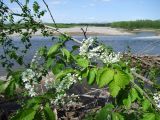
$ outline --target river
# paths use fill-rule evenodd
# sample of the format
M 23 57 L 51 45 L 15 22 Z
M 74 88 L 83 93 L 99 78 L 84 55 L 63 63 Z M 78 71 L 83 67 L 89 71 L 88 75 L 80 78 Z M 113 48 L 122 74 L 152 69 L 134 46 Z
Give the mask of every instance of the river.
M 140 32 L 132 35 L 124 35 L 118 36 L 120 35 L 114 36 L 96 36 L 99 39 L 97 40 L 103 42 L 107 45 L 112 47 L 115 51 L 124 52 L 128 51 L 128 46 L 133 54 L 152 55 L 160 55 L 160 36 L 156 36 L 156 33 L 152 32 Z M 28 52 L 25 57 L 25 61 L 30 61 L 32 58 L 35 52 L 39 47 L 44 46 L 50 47 L 51 46 L 57 41 L 57 39 L 53 39 L 52 41 L 52 37 L 51 37 L 33 36 L 31 39 L 32 46 L 30 50 Z M 22 45 L 18 37 L 12 37 L 12 38 L 17 46 L 22 47 Z M 76 44 L 72 42 L 68 42 L 67 44 L 67 48 L 70 49 L 73 44 Z M 5 75 L 5 71 L 1 66 L 0 69 L 0 75 Z M 80 40 L 81 40 L 85 37 L 83 36 L 72 36 Z M 2 53 L 2 49 L 0 47 L 0 53 Z M 17 68 L 18 68 L 17 64 L 16 67 Z M 95 36 L 91 36 L 94 37 L 96 37 Z

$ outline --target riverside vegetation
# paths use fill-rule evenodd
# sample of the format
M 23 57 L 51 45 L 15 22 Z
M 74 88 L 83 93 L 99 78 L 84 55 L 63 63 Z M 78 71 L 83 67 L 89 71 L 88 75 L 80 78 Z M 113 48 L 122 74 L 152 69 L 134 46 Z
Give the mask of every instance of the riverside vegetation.
M 3 50 L 3 54 L 1 54 L 0 59 L 2 66 L 6 69 L 7 75 L 7 81 L 0 81 L 0 91 L 2 99 L 9 100 L 14 100 L 21 106 L 17 111 L 13 111 L 7 119 L 16 120 L 50 120 L 63 119 L 61 111 L 64 107 L 64 106 L 76 104 L 79 95 L 71 95 L 67 92 L 76 84 L 81 84 L 84 80 L 91 86 L 96 85 L 101 89 L 106 88 L 105 93 L 109 92 L 110 101 L 106 102 L 99 108 L 87 112 L 79 119 L 92 120 L 126 120 L 130 119 L 135 120 L 160 120 L 160 99 L 159 84 L 157 81 L 157 77 L 159 69 L 158 67 L 153 65 L 150 69 L 143 69 L 138 60 L 136 64 L 132 65 L 130 54 L 128 57 L 121 53 L 115 53 L 112 49 L 101 43 L 96 38 L 86 37 L 81 41 L 78 40 L 64 33 L 60 33 L 59 41 L 49 48 L 49 49 L 43 46 L 36 52 L 30 64 L 24 63 L 24 57 L 25 55 L 32 45 L 30 39 L 35 32 L 40 29 L 44 37 L 52 34 L 50 31 L 55 31 L 59 32 L 55 23 L 55 28 L 43 24 L 39 19 L 45 14 L 46 10 L 41 10 L 40 5 L 35 1 L 33 4 L 33 8 L 28 8 L 29 0 L 25 0 L 23 4 L 18 0 L 11 0 L 11 3 L 15 2 L 21 9 L 23 13 L 13 13 L 11 9 L 6 5 L 4 1 L 0 0 L 0 25 L 1 29 L 0 36 L 0 46 Z M 23 44 L 23 48 L 18 48 L 9 35 L 15 34 L 13 32 L 20 33 L 21 41 Z M 147 82 L 136 78 L 133 73 L 137 72 L 141 74 L 143 70 L 147 70 L 147 75 L 153 80 Z M 26 66 L 24 70 L 14 70 L 13 67 L 15 62 L 22 66 Z M 77 45 L 73 45 L 71 50 L 67 49 L 66 45 L 68 41 L 76 42 Z M 17 27 L 17 24 L 23 24 L 27 32 L 22 31 L 21 28 Z M 46 79 L 43 78 L 52 73 L 53 76 Z M 15 22 L 14 18 L 18 16 L 21 19 Z M 6 24 L 10 24 L 9 30 L 8 28 L 6 32 Z M 44 0 L 43 1 L 46 6 L 47 10 L 49 10 L 48 6 Z M 0 113 L 4 113 L 4 109 L 0 109 Z M 66 108 L 66 110 L 70 108 Z

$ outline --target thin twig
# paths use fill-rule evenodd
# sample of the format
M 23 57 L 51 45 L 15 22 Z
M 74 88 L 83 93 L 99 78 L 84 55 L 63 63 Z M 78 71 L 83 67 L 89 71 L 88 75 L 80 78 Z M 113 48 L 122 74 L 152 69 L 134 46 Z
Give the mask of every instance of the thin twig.
M 43 0 L 44 3 L 47 8 L 47 9 L 49 12 L 53 22 L 55 24 L 55 28 L 47 25 L 44 25 L 45 27 L 53 30 L 59 33 L 60 34 L 70 38 L 72 40 L 80 44 L 82 44 L 82 42 L 72 37 L 71 37 L 68 35 L 64 33 L 59 31 L 54 19 L 52 14 L 45 0 Z
M 86 39 L 87 39 L 87 35 L 86 35 L 88 27 L 88 26 L 87 24 L 85 31 L 82 27 L 81 29 L 85 38 Z
M 138 78 L 139 78 L 144 82 L 150 85 L 153 85 L 154 83 L 148 79 L 143 76 L 142 76 L 139 74 L 133 71 L 131 71 L 133 75 L 137 77 Z
M 147 93 L 140 88 L 136 83 L 133 82 L 135 81 L 131 81 L 131 83 L 136 90 L 143 96 L 145 96 L 152 105 L 159 111 L 160 111 L 160 110 L 157 106 L 155 102 L 149 97 Z
M 48 10 L 54 24 L 56 29 L 58 29 L 58 28 L 55 21 L 53 16 L 48 6 L 48 5 L 45 0 L 43 0 L 43 2 L 47 8 L 47 10 Z

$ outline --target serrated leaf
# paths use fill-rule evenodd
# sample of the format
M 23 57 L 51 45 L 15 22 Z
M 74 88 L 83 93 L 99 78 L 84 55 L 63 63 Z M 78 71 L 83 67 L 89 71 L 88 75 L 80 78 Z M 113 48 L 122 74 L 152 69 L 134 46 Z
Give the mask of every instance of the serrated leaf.
M 129 75 L 124 72 L 119 70 L 116 70 L 116 73 L 115 73 L 113 81 L 109 84 L 109 89 L 111 93 L 112 96 L 115 97 L 117 96 L 121 88 L 125 88 L 126 85 L 129 84 L 130 78 L 131 77 L 127 76 Z
M 91 85 L 94 83 L 96 76 L 96 70 L 97 69 L 93 68 L 91 69 L 90 70 L 88 76 L 88 84 Z
M 142 105 L 143 111 L 147 111 L 151 105 L 151 104 L 146 98 L 142 103 Z
M 137 90 L 134 88 L 132 88 L 130 92 L 131 100 L 133 102 L 137 99 L 139 99 L 139 96 Z
M 115 112 L 113 113 L 112 114 L 112 120 L 124 120 L 124 117 L 120 114 Z
M 114 76 L 114 70 L 112 69 L 107 69 L 103 71 L 100 76 L 98 85 L 100 86 L 98 87 L 103 87 L 112 81 Z
M 115 81 L 114 79 L 109 85 L 109 90 L 112 96 L 115 97 L 117 96 L 121 88 L 119 87 Z
M 8 82 L 1 80 L 0 87 L 0 93 L 3 93 L 6 89 L 8 86 L 10 82 L 11 81 L 6 81 Z
M 125 88 L 125 86 L 129 84 L 130 80 L 130 79 L 129 75 L 122 71 L 118 70 L 115 72 L 118 72 L 114 75 L 114 79 L 118 87 L 119 86 L 121 88 Z
M 66 69 L 62 71 L 56 75 L 56 79 L 59 79 L 65 76 L 69 73 L 71 73 L 75 70 L 71 69 Z
M 81 74 L 82 78 L 86 78 L 88 76 L 89 70 L 90 69 L 86 68 L 82 71 L 81 70 Z
M 10 81 L 5 91 L 6 95 L 13 96 L 16 85 L 15 87 L 15 81 L 11 80 L 13 81 Z
M 62 50 L 63 54 L 67 57 L 67 63 L 69 60 L 71 55 L 69 51 L 67 49 L 63 48 Z
M 96 81 L 98 85 L 99 84 L 100 78 L 101 75 L 104 70 L 105 69 L 99 68 L 101 69 L 98 69 L 96 77 Z
M 129 97 L 123 100 L 123 104 L 129 109 L 131 107 L 132 99 L 130 94 L 127 96 Z
M 31 108 L 27 109 L 25 109 L 20 111 L 16 116 L 11 119 L 12 120 L 33 120 L 36 113 L 36 110 L 35 110 Z
M 49 56 L 51 56 L 56 53 L 59 48 L 60 48 L 61 44 L 62 43 L 56 43 L 56 44 L 52 46 L 49 50 L 47 54 Z
M 83 58 L 79 58 L 75 61 L 77 61 L 77 63 L 80 67 L 84 67 L 84 68 L 88 67 L 89 63 L 89 61 L 87 59 Z
M 56 63 L 58 64 L 55 64 L 52 70 L 53 74 L 55 74 L 55 75 L 59 73 L 63 70 L 64 66 L 64 64 Z
M 105 106 L 96 114 L 95 119 L 96 120 L 106 120 L 108 116 L 108 114 L 109 116 L 111 112 L 114 107 L 112 104 L 108 104 Z
M 40 104 L 42 102 L 42 98 L 38 97 L 34 97 L 36 98 L 29 99 L 26 103 L 24 107 L 27 108 L 32 108 L 36 105 Z
M 50 58 L 46 61 L 46 64 L 47 68 L 50 68 L 53 62 L 53 60 L 54 59 Z
M 56 118 L 55 114 L 50 107 L 49 104 L 46 104 L 45 108 L 44 109 L 44 114 L 46 118 L 46 120 L 56 120 Z
M 156 115 L 153 113 L 146 113 L 143 115 L 143 119 L 141 120 L 156 120 Z M 158 120 L 158 119 L 157 118 L 157 120 Z

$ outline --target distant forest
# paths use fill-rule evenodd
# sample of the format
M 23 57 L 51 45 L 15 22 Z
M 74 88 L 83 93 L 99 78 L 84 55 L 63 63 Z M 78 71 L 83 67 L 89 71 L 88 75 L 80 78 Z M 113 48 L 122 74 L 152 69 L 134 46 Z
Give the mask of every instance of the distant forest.
M 145 28 L 160 29 L 160 20 L 137 20 L 135 21 L 123 21 L 108 23 L 58 23 L 56 24 L 58 28 L 68 28 L 78 26 L 88 26 L 86 25 L 90 26 L 105 27 L 121 28 L 124 28 L 130 30 L 136 29 Z M 24 29 L 26 28 L 26 24 L 18 24 L 16 25 L 6 24 L 6 29 L 9 29 L 15 27 L 24 28 Z M 45 24 L 50 26 L 55 27 L 55 24 L 51 23 L 45 23 Z M 1 24 L 0 27 L 1 29 Z M 33 25 L 32 27 L 34 27 Z
M 59 23 L 56 25 L 60 28 L 67 28 L 77 26 L 87 26 L 85 25 L 91 26 L 106 27 L 121 28 L 130 29 L 128 30 L 143 28 L 149 28 L 156 29 L 160 29 L 160 20 L 138 20 L 134 21 L 123 21 L 108 23 L 73 23 L 67 24 Z M 46 23 L 46 24 L 51 26 L 55 26 L 54 24 Z
M 156 21 L 150 20 L 137 20 L 135 21 L 126 21 L 114 22 L 109 25 L 112 27 L 119 28 L 123 28 L 131 30 L 133 29 L 146 28 L 160 29 L 160 20 L 154 20 Z

